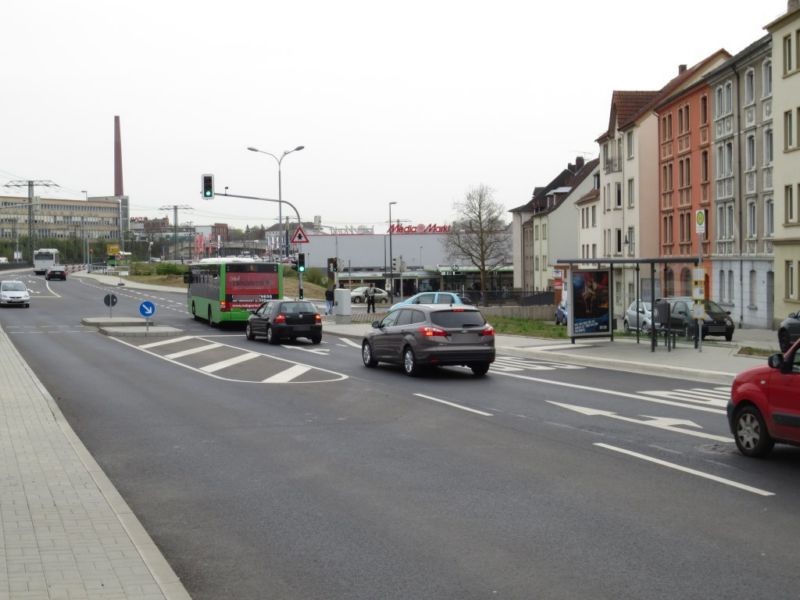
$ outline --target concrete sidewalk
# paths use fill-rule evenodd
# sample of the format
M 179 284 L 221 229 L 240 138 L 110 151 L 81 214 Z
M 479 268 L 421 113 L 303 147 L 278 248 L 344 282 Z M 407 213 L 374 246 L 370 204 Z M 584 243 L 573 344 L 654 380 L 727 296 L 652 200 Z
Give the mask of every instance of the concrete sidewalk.
M 181 600 L 190 598 L 184 587 L 138 520 L 70 427 L 54 400 L 18 352 L 5 332 L 0 327 L 0 456 L 0 534 L 4 543 L 0 553 L 0 599 L 139 600 Z

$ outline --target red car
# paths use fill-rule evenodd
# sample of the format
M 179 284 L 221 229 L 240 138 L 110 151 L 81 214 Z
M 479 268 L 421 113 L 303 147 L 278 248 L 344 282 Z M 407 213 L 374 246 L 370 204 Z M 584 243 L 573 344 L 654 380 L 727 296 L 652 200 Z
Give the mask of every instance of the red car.
M 744 456 L 761 457 L 768 455 L 776 442 L 800 445 L 800 340 L 798 340 L 783 354 L 778 353 L 769 357 L 768 366 L 756 367 L 740 373 L 734 380 L 731 391 L 731 398 L 727 406 L 728 421 L 737 446 Z

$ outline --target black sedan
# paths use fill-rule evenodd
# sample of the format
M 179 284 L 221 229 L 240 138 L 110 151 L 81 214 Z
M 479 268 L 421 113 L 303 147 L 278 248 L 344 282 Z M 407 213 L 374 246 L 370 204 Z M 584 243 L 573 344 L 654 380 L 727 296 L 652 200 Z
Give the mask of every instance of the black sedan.
M 786 352 L 799 337 L 800 339 L 800 312 L 792 313 L 780 323 L 778 330 L 778 339 L 781 351 Z
M 245 334 L 248 340 L 254 340 L 259 336 L 264 338 L 268 343 L 277 344 L 282 339 L 294 340 L 299 337 L 307 338 L 314 344 L 320 344 L 322 337 L 322 319 L 315 306 L 311 302 L 299 300 L 273 300 L 263 304 L 248 317 Z
M 45 279 L 48 280 L 58 279 L 66 281 L 67 277 L 67 271 L 65 265 L 53 265 L 47 269 L 45 275 Z

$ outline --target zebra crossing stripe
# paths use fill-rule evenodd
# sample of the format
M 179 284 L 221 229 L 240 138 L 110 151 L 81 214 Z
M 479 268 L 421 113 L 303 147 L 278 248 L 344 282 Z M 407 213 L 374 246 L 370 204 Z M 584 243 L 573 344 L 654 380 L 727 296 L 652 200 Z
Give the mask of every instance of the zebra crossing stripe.
M 261 356 L 261 354 L 250 352 L 229 359 L 201 367 L 200 370 L 207 373 L 213 373 L 228 367 L 248 361 Z
M 166 355 L 165 358 L 170 359 L 174 359 L 183 357 L 203 352 L 221 347 L 221 344 L 216 343 L 212 343 L 204 346 L 197 347 L 185 350 Z
M 266 379 L 262 380 L 262 383 L 286 383 L 300 376 L 311 369 L 304 365 L 295 365 Z

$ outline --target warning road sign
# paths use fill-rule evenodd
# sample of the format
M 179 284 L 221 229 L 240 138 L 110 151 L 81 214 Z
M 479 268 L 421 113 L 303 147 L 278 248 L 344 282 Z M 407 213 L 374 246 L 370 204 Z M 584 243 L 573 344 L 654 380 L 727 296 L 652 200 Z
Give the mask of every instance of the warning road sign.
M 304 243 L 308 243 L 309 241 L 302 227 L 303 226 L 298 226 L 293 235 L 291 239 L 291 243 L 294 244 Z

